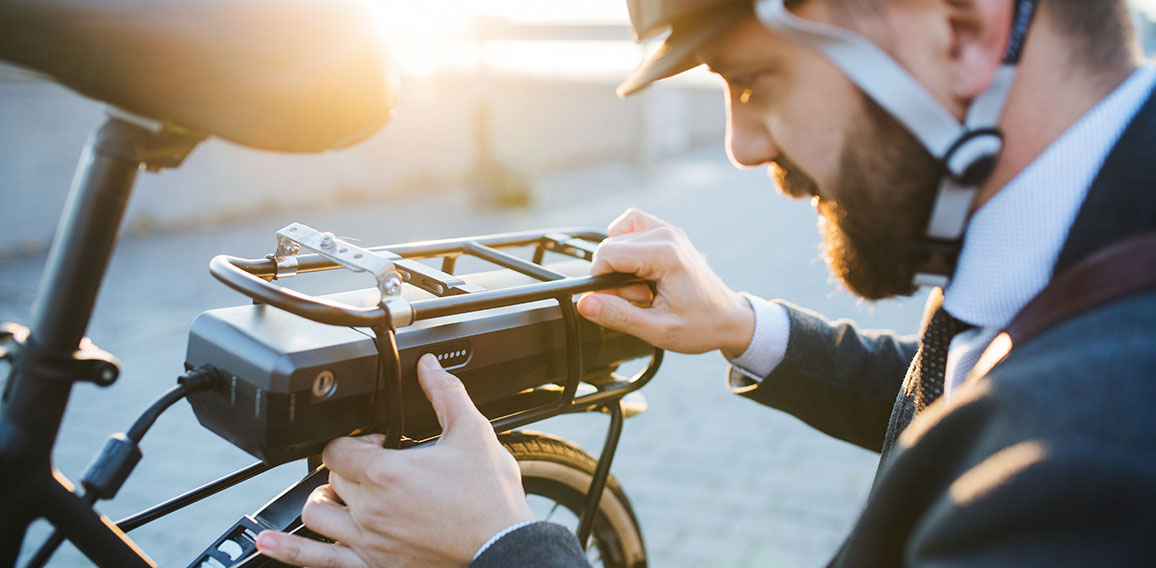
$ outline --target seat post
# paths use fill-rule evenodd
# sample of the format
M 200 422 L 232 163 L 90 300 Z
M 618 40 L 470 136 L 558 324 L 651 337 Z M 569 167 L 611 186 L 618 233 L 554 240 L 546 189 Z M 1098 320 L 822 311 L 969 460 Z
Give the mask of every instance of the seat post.
M 46 515 L 42 492 L 20 490 L 54 483 L 51 454 L 73 383 L 86 379 L 78 354 L 108 264 L 136 176 L 142 164 L 151 170 L 177 166 L 202 138 L 150 128 L 122 117 L 110 116 L 91 136 L 83 152 L 47 260 L 32 311 L 30 328 L 13 362 L 0 405 L 0 488 L 0 518 L 23 525 Z M 0 540 L 0 566 L 15 562 L 21 542 L 9 542 L 7 528 Z
M 85 332 L 105 270 L 115 244 L 123 214 L 133 187 L 140 164 L 133 151 L 142 133 L 140 127 L 111 117 L 92 134 L 83 152 L 43 273 L 32 315 L 32 331 L 40 348 L 56 350 L 74 350 Z

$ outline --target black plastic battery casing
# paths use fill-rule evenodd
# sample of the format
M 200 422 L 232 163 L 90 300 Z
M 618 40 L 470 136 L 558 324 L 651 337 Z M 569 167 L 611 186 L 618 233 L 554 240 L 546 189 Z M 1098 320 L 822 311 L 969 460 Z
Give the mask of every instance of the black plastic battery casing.
M 371 330 L 325 325 L 265 305 L 247 305 L 206 311 L 196 318 L 190 332 L 186 362 L 190 367 L 209 363 L 228 376 L 227 389 L 190 395 L 190 402 L 200 424 L 270 465 L 318 454 L 329 440 L 345 435 L 383 431 L 386 421 L 377 351 Z M 436 354 L 447 369 L 461 379 L 478 407 L 492 419 L 523 409 L 518 404 L 537 404 L 544 396 L 526 396 L 526 390 L 562 382 L 566 379 L 566 336 L 558 302 L 549 300 L 419 321 L 396 332 L 403 381 L 406 435 L 417 440 L 439 433 L 438 422 L 416 379 L 417 360 L 426 353 Z M 640 339 L 600 327 L 579 317 L 583 375 L 590 383 L 609 376 L 622 362 L 650 355 L 654 349 Z M 333 295 L 346 302 L 371 301 L 377 291 L 369 290 Z

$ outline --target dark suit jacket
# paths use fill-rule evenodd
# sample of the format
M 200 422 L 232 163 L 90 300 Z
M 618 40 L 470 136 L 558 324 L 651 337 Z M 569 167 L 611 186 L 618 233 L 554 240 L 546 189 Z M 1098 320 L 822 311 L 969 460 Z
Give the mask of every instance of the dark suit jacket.
M 1065 322 L 1021 344 L 986 375 L 970 377 L 947 401 L 942 399 L 916 414 L 905 376 L 918 344 L 890 335 L 858 332 L 850 323 L 831 323 L 815 314 L 788 306 L 792 332 L 783 364 L 743 396 L 791 413 L 830 435 L 884 453 L 864 512 L 830 565 L 875 567 L 920 566 L 1156 566 L 1156 454 L 1156 293 L 1147 293 L 1108 305 Z M 1055 269 L 1060 272 L 1097 249 L 1127 237 L 1156 229 L 1156 98 L 1150 97 L 1107 158 L 1070 232 Z M 581 562 L 558 564 L 544 561 L 559 555 L 514 532 L 499 543 L 542 553 L 531 563 L 478 565 L 581 566 Z

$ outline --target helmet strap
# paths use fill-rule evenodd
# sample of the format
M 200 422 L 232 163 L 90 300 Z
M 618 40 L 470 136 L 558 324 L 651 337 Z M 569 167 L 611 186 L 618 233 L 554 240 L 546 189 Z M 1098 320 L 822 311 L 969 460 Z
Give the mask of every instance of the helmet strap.
M 1039 0 L 1015 0 L 1012 33 L 1001 65 L 989 86 L 971 105 L 963 123 L 959 122 L 922 84 L 888 54 L 868 39 L 846 29 L 801 18 L 790 12 L 782 0 L 756 0 L 756 15 L 766 27 L 785 37 L 817 49 L 836 65 L 861 90 L 905 127 L 943 166 L 944 176 L 940 183 L 922 244 L 924 259 L 916 270 L 914 285 L 946 285 L 954 271 L 971 207 L 979 188 L 991 174 L 1002 148 L 1003 139 L 998 124 L 1013 83 L 1027 34 Z

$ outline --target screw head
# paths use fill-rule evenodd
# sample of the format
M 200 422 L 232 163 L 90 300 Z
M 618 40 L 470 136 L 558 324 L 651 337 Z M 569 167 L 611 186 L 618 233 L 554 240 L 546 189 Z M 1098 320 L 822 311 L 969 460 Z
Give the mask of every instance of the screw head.
M 395 276 L 388 278 L 385 284 L 385 290 L 388 296 L 397 296 L 400 292 L 401 286 L 401 282 L 400 278 Z
M 320 242 L 321 246 L 326 248 L 334 246 L 335 240 L 335 235 L 331 232 L 323 232 L 320 236 Z

